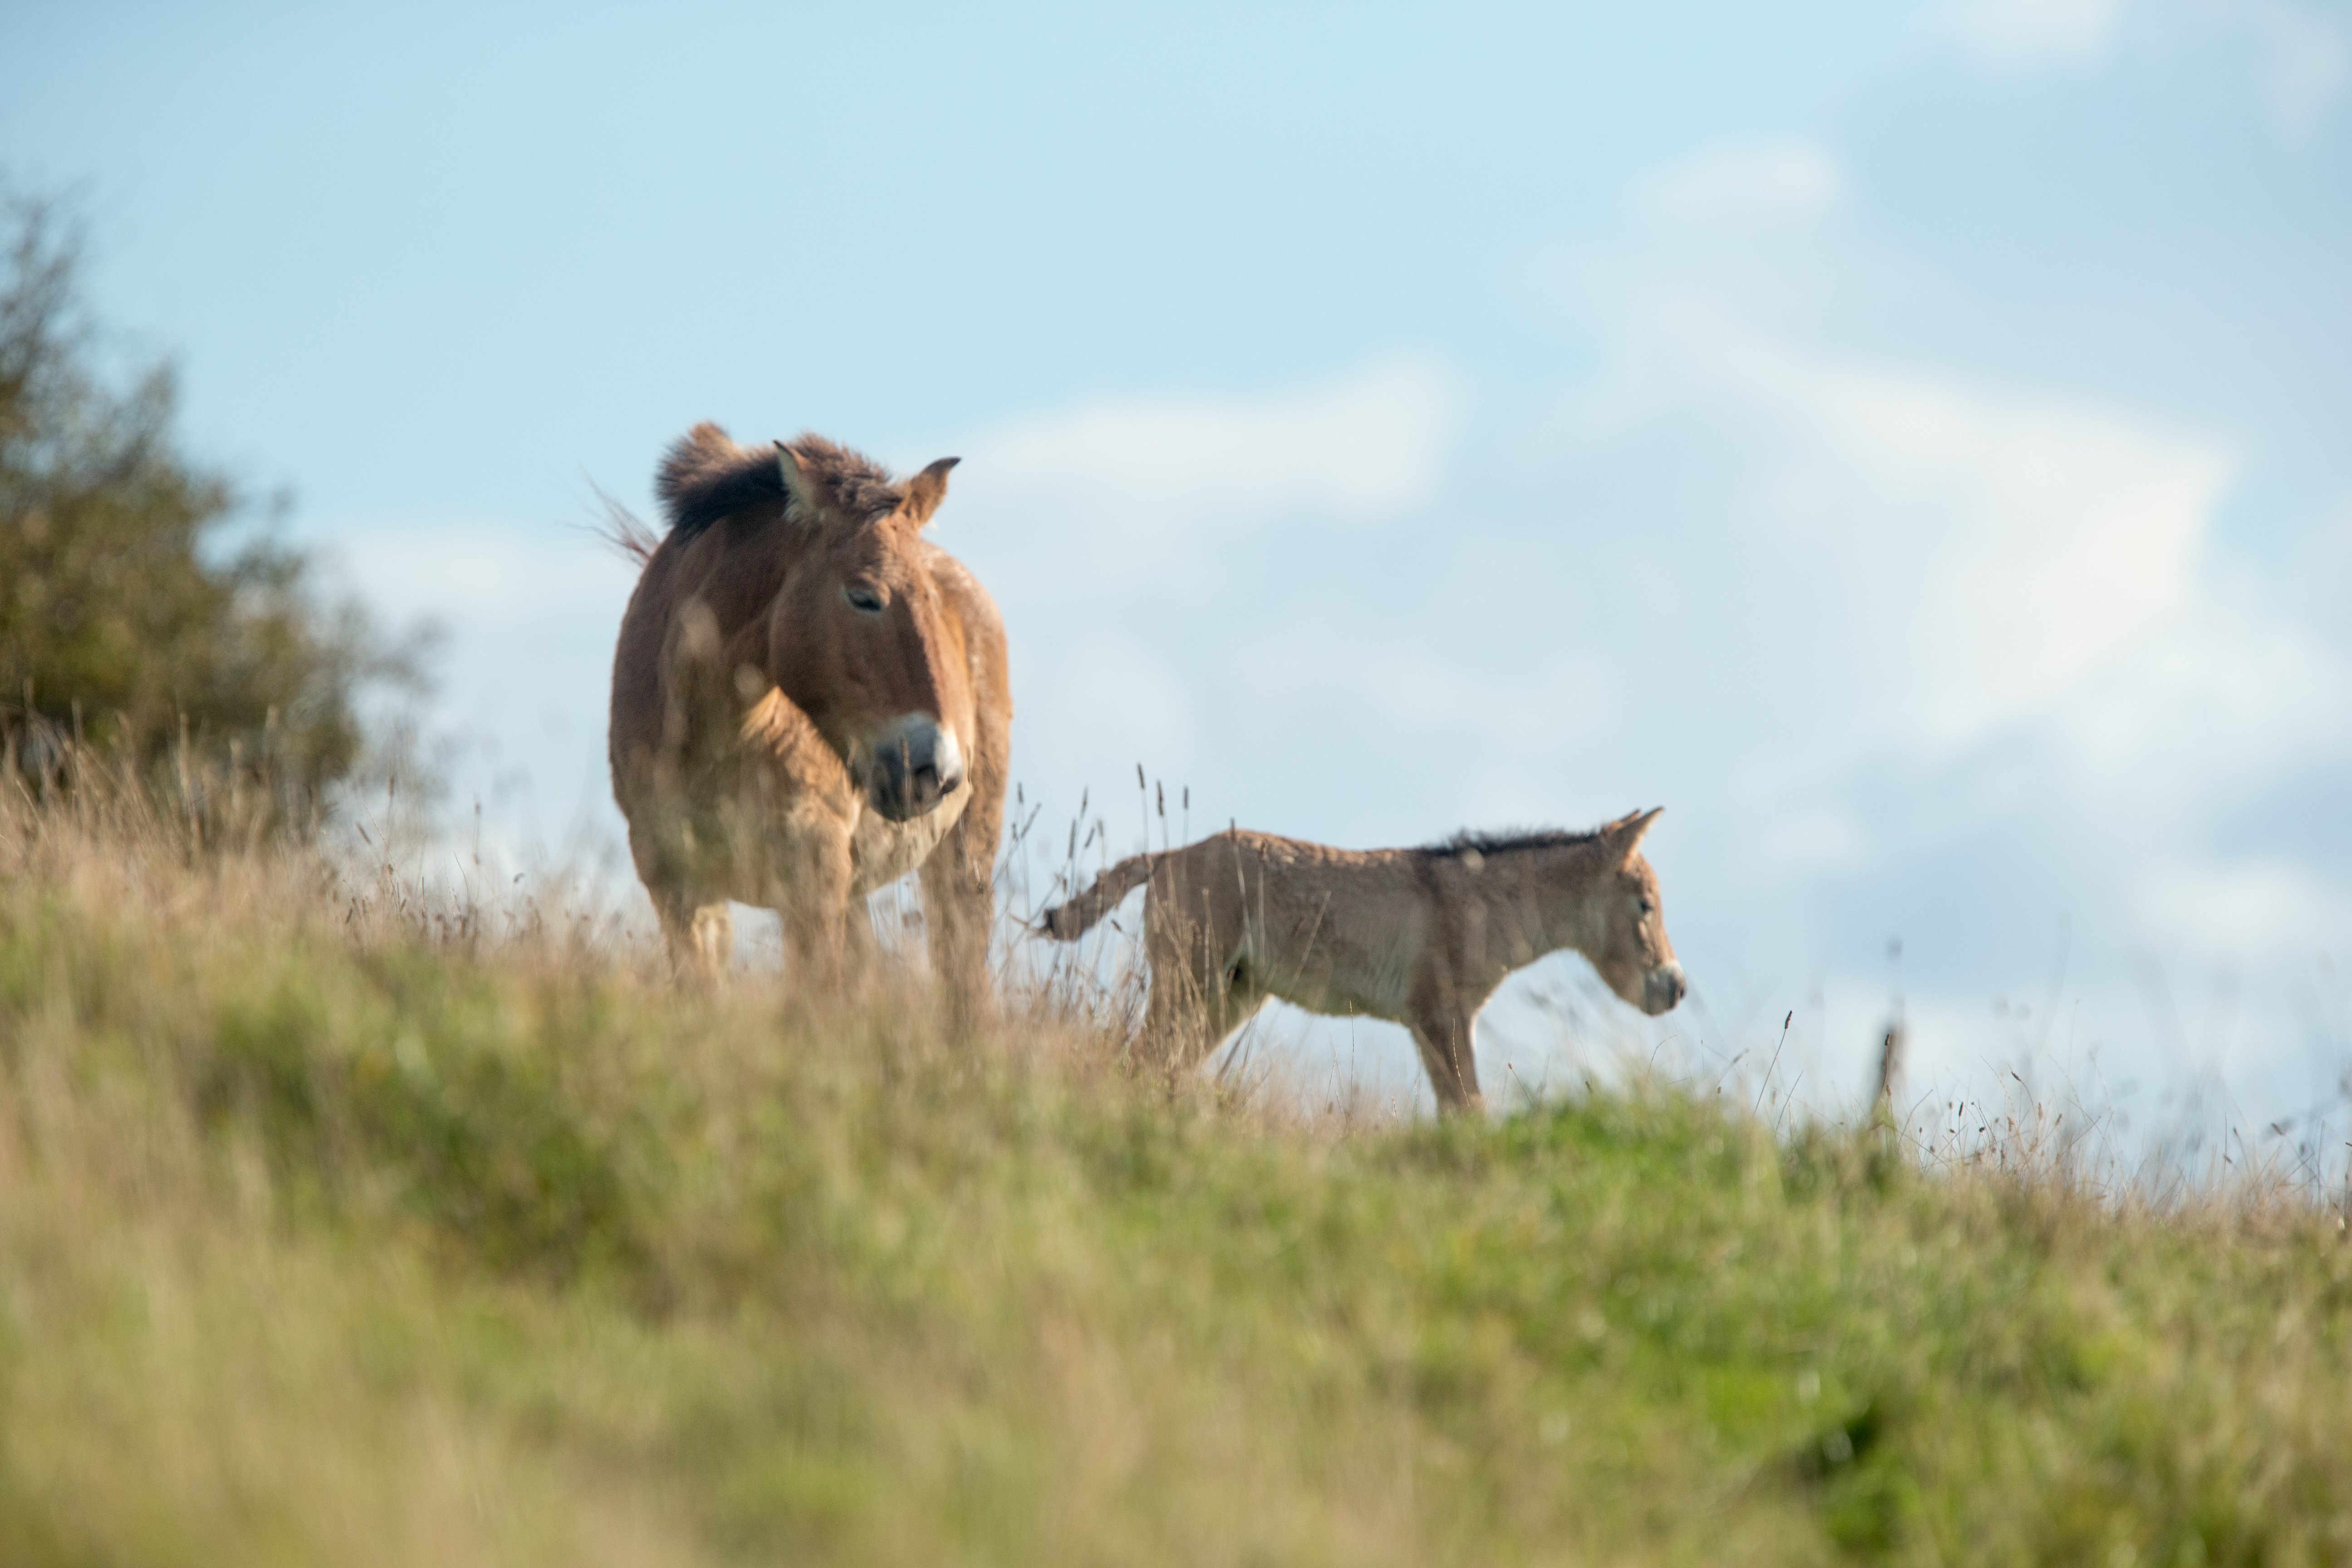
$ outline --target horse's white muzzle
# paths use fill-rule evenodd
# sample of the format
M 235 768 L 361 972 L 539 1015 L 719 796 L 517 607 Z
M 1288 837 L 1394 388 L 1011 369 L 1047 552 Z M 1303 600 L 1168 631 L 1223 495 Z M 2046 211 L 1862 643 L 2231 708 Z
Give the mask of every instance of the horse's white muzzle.
M 863 781 L 870 805 L 883 817 L 901 823 L 930 814 L 965 781 L 966 766 L 956 734 L 929 715 L 919 712 L 903 715 L 885 727 L 873 740 Z

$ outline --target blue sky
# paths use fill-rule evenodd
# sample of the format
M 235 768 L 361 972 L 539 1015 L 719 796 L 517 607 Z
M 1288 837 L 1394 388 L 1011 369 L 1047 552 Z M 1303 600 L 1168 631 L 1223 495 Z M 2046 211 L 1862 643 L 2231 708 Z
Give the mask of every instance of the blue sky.
M 391 617 L 432 614 L 450 629 L 437 718 L 466 741 L 457 780 L 509 843 L 611 842 L 601 763 L 604 690 L 626 573 L 579 534 L 597 485 L 642 508 L 661 447 L 704 416 L 752 439 L 816 428 L 903 466 L 963 455 L 938 533 L 992 584 L 1012 626 L 1024 791 L 1064 823 L 1087 789 L 1130 847 L 1134 766 L 1192 790 L 1193 829 L 1226 821 L 1357 845 L 1418 841 L 1467 823 L 1585 822 L 1664 803 L 1652 850 L 1699 1004 L 1653 1027 L 1591 999 L 1569 959 L 1518 986 L 1482 1035 L 1487 1063 L 1581 1060 L 1560 1029 L 1672 1042 L 1696 1066 L 1772 1047 L 1784 1013 L 1818 1103 L 1850 1100 L 1896 984 L 1916 1027 L 1920 1083 L 1983 1093 L 2010 1063 L 2157 1121 L 2163 1095 L 2204 1083 L 2265 1118 L 2329 1096 L 2352 1048 L 2352 6 L 2313 0 L 1958 0 L 1915 5 L 1141 8 L 404 8 L 399 11 L 16 5 L 0 16 L 0 158 L 21 185 L 76 187 L 93 232 L 95 302 L 133 349 L 179 358 L 191 445 L 297 497 L 292 526 Z M 1402 1041 L 1370 1026 L 1312 1039 L 1410 1073 Z

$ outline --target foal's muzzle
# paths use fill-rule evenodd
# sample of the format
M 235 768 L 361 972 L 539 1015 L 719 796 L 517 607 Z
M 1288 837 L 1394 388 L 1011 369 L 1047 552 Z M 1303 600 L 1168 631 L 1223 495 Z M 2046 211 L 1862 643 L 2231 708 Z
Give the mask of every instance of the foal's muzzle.
M 877 813 L 892 821 L 905 822 L 928 815 L 964 782 L 966 771 L 961 747 L 952 731 L 944 729 L 928 716 L 917 714 L 895 721 L 875 743 L 866 784 L 868 800 Z
M 1643 1010 L 1652 1016 L 1661 1015 L 1673 1009 L 1685 995 L 1688 989 L 1686 978 L 1679 963 L 1671 962 L 1647 973 L 1643 979 Z

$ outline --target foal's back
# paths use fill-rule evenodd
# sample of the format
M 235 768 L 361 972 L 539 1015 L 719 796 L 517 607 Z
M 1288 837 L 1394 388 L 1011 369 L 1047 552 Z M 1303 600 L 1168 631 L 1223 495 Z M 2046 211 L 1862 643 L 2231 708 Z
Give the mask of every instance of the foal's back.
M 1321 1012 L 1397 1017 L 1412 966 L 1424 948 L 1432 924 L 1432 900 L 1414 851 L 1346 849 L 1237 828 L 1213 836 L 1178 853 L 1152 881 L 1147 920 L 1155 965 L 1165 956 L 1196 968 L 1213 963 L 1237 985 Z

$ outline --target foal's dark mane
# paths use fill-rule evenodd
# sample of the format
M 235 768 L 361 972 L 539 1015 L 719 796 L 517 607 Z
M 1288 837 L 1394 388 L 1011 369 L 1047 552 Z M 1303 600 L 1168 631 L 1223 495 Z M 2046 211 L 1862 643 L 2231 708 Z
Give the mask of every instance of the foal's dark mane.
M 1597 841 L 1601 836 L 1600 830 L 1574 831 L 1552 828 L 1535 828 L 1496 831 L 1463 830 L 1444 840 L 1423 847 L 1423 853 L 1436 857 L 1458 857 L 1469 852 L 1486 856 L 1514 850 L 1575 847 Z
M 684 540 L 739 512 L 781 504 L 785 493 L 772 447 L 747 448 L 737 444 L 718 426 L 708 422 L 698 425 L 670 448 L 656 472 L 656 491 L 670 519 L 670 532 Z M 804 434 L 787 443 L 824 510 L 846 519 L 861 520 L 896 510 L 906 496 L 884 468 L 861 454 L 816 435 Z

